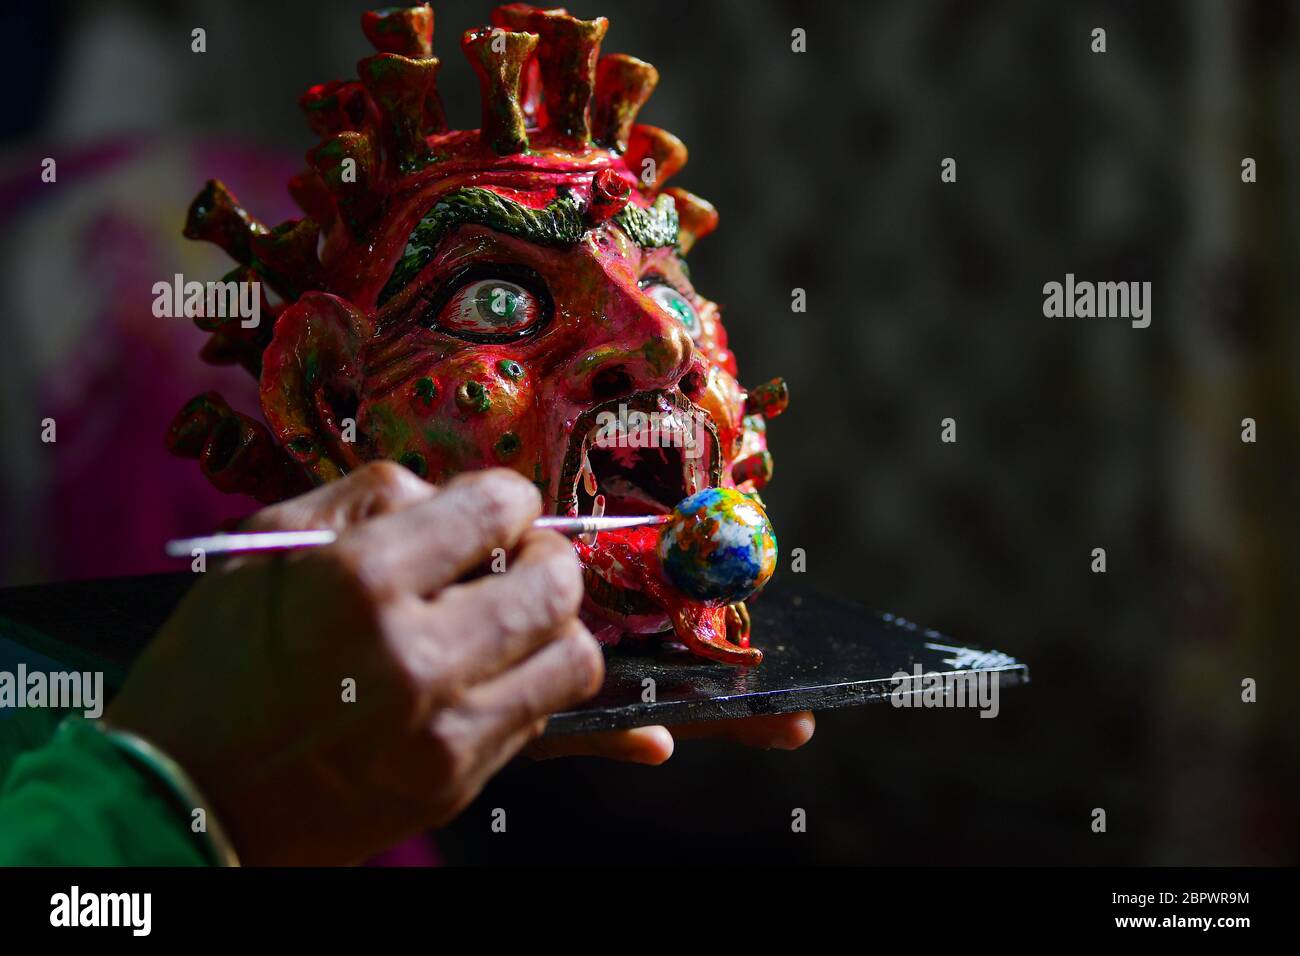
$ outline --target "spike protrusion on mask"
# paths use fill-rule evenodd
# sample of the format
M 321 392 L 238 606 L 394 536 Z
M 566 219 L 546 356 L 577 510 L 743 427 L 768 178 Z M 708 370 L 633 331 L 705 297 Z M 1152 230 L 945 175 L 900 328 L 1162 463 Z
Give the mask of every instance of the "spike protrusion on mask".
M 307 216 L 319 223 L 322 230 L 328 233 L 337 214 L 333 197 L 321 178 L 314 170 L 309 169 L 301 171 L 290 178 L 288 188 L 290 195 Z
M 249 215 L 230 191 L 219 180 L 209 180 L 190 205 L 183 234 L 186 238 L 212 242 L 220 247 L 237 262 L 247 265 L 252 257 L 250 246 L 253 236 L 267 232 L 267 227 Z
M 749 390 L 745 399 L 744 412 L 748 415 L 758 414 L 767 419 L 777 418 L 787 408 L 789 401 L 788 386 L 783 378 L 778 377 Z
M 303 472 L 276 443 L 266 426 L 232 409 L 218 393 L 210 391 L 191 399 L 171 423 L 166 440 L 168 450 L 179 456 L 197 459 L 204 474 L 220 491 L 248 494 L 264 503 L 273 503 L 306 491 L 311 486 Z
M 307 218 L 299 220 L 291 220 L 267 232 L 255 235 L 249 245 L 257 263 L 257 270 L 280 297 L 287 301 L 293 301 L 307 291 L 321 288 L 321 271 L 317 251 L 320 229 L 314 220 Z
M 441 61 L 433 57 L 414 59 L 393 53 L 379 53 L 358 62 L 358 72 L 367 91 L 382 115 L 390 141 L 395 150 L 398 170 L 404 172 L 420 168 L 428 161 L 428 149 L 425 139 L 427 134 L 446 131 L 445 116 L 437 88 L 437 78 Z
M 516 166 L 495 159 L 527 153 L 526 168 L 571 179 L 559 191 L 589 230 L 616 218 L 655 245 L 674 244 L 683 252 L 716 227 L 717 213 L 709 203 L 685 191 L 664 186 L 688 159 L 685 145 L 665 130 L 636 123 L 636 117 L 659 81 L 652 65 L 625 54 L 598 55 L 609 21 L 576 19 L 561 7 L 542 8 L 526 3 L 507 3 L 491 12 L 492 28 L 469 31 L 462 42 L 483 90 L 482 128 L 449 134 L 436 87 L 441 65 L 432 55 L 434 15 L 428 4 L 365 13 L 361 27 L 377 53 L 358 63 L 360 78 L 318 84 L 298 101 L 319 142 L 307 155 L 307 168 L 290 179 L 289 191 L 308 218 L 271 229 L 248 214 L 222 184 L 211 181 L 191 205 L 184 230 L 186 237 L 215 242 L 240 264 L 233 281 L 259 281 L 288 301 L 315 290 L 350 291 L 353 280 L 342 273 L 378 239 L 380 214 L 386 226 L 405 213 L 404 204 L 439 173 L 425 164 L 446 161 L 446 175 L 461 176 L 480 166 Z M 225 326 L 211 329 L 204 357 L 223 364 L 236 362 L 256 372 L 262 365 L 263 337 L 282 309 L 265 305 L 266 327 L 256 334 Z
M 738 487 L 748 482 L 754 490 L 762 490 L 771 480 L 773 473 L 773 460 L 770 452 L 764 450 L 732 464 L 732 477 Z
M 713 232 L 717 227 L 719 220 L 719 214 L 714 206 L 702 198 L 679 187 L 669 187 L 663 191 L 673 198 L 679 217 L 679 246 L 683 255 L 688 253 L 697 240 Z
M 434 12 L 428 3 L 418 6 L 377 10 L 363 13 L 361 19 L 362 30 L 375 49 L 382 53 L 391 53 L 411 58 L 422 59 L 431 57 L 434 25 Z
M 256 377 L 260 374 L 263 351 L 271 339 L 274 325 L 274 311 L 266 297 L 264 288 L 258 288 L 260 315 L 267 318 L 252 326 L 246 326 L 237 311 L 218 309 L 211 315 L 206 313 L 193 317 L 195 326 L 210 335 L 199 354 L 205 362 L 215 365 L 240 365 Z M 221 278 L 221 283 L 260 283 L 264 277 L 250 266 L 239 266 Z
M 540 37 L 536 55 L 546 110 L 546 127 L 569 145 L 584 146 L 591 141 L 590 106 L 595 86 L 596 66 L 600 45 L 608 28 L 608 20 L 602 16 L 588 22 L 574 17 L 559 9 L 525 9 L 521 5 L 513 5 L 509 18 L 519 23 L 519 27 Z
M 334 197 L 340 213 L 354 235 L 361 233 L 378 207 L 378 201 L 375 190 L 378 169 L 374 143 L 369 133 L 346 131 L 334 135 L 309 151 L 307 155 L 308 162 Z
M 519 94 L 520 104 L 527 128 L 538 128 L 545 125 L 546 117 L 538 59 L 535 52 L 522 67 Z M 515 32 L 530 32 L 529 23 L 532 16 L 540 12 L 563 14 L 568 12 L 562 8 L 550 8 L 542 11 L 528 3 L 512 3 L 494 8 L 490 18 L 491 25 Z
M 357 130 L 378 124 L 379 118 L 360 82 L 335 80 L 312 87 L 299 97 L 299 106 L 307 120 L 310 128 L 318 136 L 324 138 L 343 131 Z
M 592 132 L 596 142 L 622 152 L 626 149 L 636 116 L 657 85 L 659 77 L 658 71 L 652 65 L 634 57 L 623 54 L 612 54 L 600 58 L 597 65 L 595 96 L 592 112 Z
M 481 138 L 499 155 L 509 155 L 526 151 L 528 147 L 525 117 L 520 98 L 520 86 L 523 69 L 534 53 L 539 39 L 537 34 L 482 27 L 467 31 L 462 38 L 462 49 L 479 79 L 482 103 Z
M 652 195 L 658 192 L 666 181 L 678 172 L 687 162 L 688 152 L 684 143 L 674 135 L 660 128 L 638 124 L 633 126 L 626 155 L 627 165 L 640 180 L 645 192 Z

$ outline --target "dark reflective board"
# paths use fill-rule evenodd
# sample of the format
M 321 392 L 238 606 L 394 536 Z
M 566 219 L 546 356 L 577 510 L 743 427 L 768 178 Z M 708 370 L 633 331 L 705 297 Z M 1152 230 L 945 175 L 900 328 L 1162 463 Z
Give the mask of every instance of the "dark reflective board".
M 1029 679 L 1025 665 L 1003 653 L 966 647 L 953 639 L 890 615 L 878 615 L 848 601 L 798 591 L 776 582 L 751 605 L 754 644 L 765 651 L 765 662 L 754 668 L 741 668 L 699 660 L 679 645 L 650 642 L 637 648 L 608 648 L 606 680 L 599 694 L 580 708 L 552 716 L 547 734 L 563 734 L 852 706 L 888 698 L 899 686 L 895 673 L 954 675 L 996 671 L 1000 690 Z M 193 581 L 191 573 L 94 580 L 0 590 L 0 664 L 35 654 L 75 669 L 104 668 L 108 684 L 114 687 Z M 647 701 L 646 678 L 653 680 L 653 701 Z
M 676 644 L 651 645 L 635 650 L 607 649 L 607 677 L 600 693 L 580 708 L 551 716 L 547 734 L 561 734 L 854 706 L 888 698 L 901 684 L 893 679 L 897 672 L 945 675 L 997 672 L 999 690 L 1028 680 L 1027 666 L 1003 653 L 966 647 L 934 631 L 887 614 L 881 616 L 851 602 L 799 591 L 774 582 L 750 607 L 754 645 L 763 649 L 766 658 L 758 667 L 742 668 L 700 660 Z M 646 678 L 653 679 L 654 701 L 646 703 Z M 909 688 L 914 695 L 925 685 Z

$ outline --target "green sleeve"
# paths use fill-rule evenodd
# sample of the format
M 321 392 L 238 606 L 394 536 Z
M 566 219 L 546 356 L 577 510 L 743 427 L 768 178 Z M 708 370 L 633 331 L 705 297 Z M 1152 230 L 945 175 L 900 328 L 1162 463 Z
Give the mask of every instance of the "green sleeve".
M 174 807 L 153 777 L 80 716 L 54 723 L 61 715 L 43 711 L 19 711 L 0 723 L 0 754 L 19 752 L 8 766 L 0 786 L 0 866 L 197 866 L 209 864 L 200 835 L 191 832 L 186 818 Z

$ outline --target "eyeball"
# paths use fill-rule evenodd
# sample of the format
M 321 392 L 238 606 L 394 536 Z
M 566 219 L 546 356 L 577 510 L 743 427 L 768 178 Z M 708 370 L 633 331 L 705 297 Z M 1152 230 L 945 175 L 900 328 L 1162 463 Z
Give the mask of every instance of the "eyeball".
M 692 339 L 698 339 L 702 327 L 698 314 L 689 299 L 672 286 L 662 281 L 652 281 L 645 289 L 646 294 L 656 302 L 662 309 L 681 323 Z
M 517 283 L 500 278 L 488 278 L 467 283 L 453 295 L 442 309 L 436 320 L 438 326 L 451 333 L 473 338 L 488 337 L 515 337 L 528 333 L 544 319 L 544 306 L 537 296 Z

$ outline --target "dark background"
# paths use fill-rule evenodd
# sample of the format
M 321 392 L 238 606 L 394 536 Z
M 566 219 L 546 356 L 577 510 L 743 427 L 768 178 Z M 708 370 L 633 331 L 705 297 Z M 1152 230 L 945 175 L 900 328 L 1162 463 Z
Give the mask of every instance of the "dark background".
M 640 119 L 680 135 L 693 158 L 674 181 L 717 204 L 723 224 L 690 255 L 697 286 L 722 304 L 745 384 L 785 376 L 793 404 L 769 431 L 778 473 L 765 495 L 784 549 L 807 550 L 806 586 L 844 595 L 1027 661 L 1034 683 L 1005 693 L 1000 716 L 874 707 L 822 714 L 815 740 L 798 754 L 745 752 L 719 744 L 687 744 L 656 770 L 579 760 L 513 764 L 439 841 L 450 861 L 1294 864 L 1300 860 L 1297 651 L 1300 429 L 1295 291 L 1300 5 L 1283 2 L 637 2 L 570 5 L 570 11 L 612 20 L 605 48 L 652 61 L 663 79 Z M 368 48 L 356 23 L 362 4 L 250 3 L 65 3 L 5 12 L 5 171 L 28 178 L 51 149 L 129 144 L 149 162 L 198 146 L 262 154 L 279 183 L 314 142 L 294 103 L 308 85 L 347 75 Z M 44 266 L 5 255 L 0 270 L 12 335 L 3 359 L 5 582 L 154 569 L 113 550 L 112 531 L 145 492 L 131 485 L 69 528 L 56 518 L 91 489 L 111 449 L 92 450 L 47 481 L 32 436 L 38 387 L 69 368 L 47 356 L 71 310 L 68 274 L 51 273 L 35 311 L 20 292 Z M 1152 326 L 1133 330 L 1124 319 L 1045 319 L 1041 286 L 1070 272 L 1082 279 L 1153 282 Z M 267 189 L 186 154 L 187 175 L 121 179 L 115 201 L 153 214 L 179 251 L 183 209 L 208 175 L 221 175 L 246 201 Z M 489 2 L 438 2 L 435 43 L 452 124 L 477 125 L 478 92 L 457 47 L 461 30 L 487 20 Z M 171 402 L 119 409 L 117 426 L 139 435 L 128 472 L 207 496 L 161 449 L 162 428 L 194 386 Z M 4 214 L 0 251 L 33 249 L 31 229 L 59 230 L 24 199 Z M 190 329 L 173 374 L 187 386 L 203 336 Z M 149 372 L 123 348 L 107 391 Z M 940 159 L 957 158 L 958 183 L 940 183 Z M 192 27 L 207 29 L 208 53 L 189 52 Z M 490 833 L 491 808 L 507 809 L 508 833 Z M 958 443 L 940 443 L 942 418 L 957 419 Z M 1240 182 L 1244 156 L 1258 160 L 1258 183 Z M 1090 52 L 1092 28 L 1107 29 L 1108 53 Z M 794 807 L 808 811 L 808 833 L 789 832 Z M 792 288 L 807 289 L 808 313 L 791 313 Z M 1092 548 L 1106 548 L 1108 572 L 1090 573 Z M 1258 421 L 1258 443 L 1239 440 L 1245 416 Z M 1258 681 L 1258 704 L 1240 702 L 1245 677 Z M 790 52 L 793 28 L 807 30 L 808 53 Z M 1108 833 L 1090 831 L 1095 807 L 1107 810 Z M 212 279 L 225 269 L 219 253 L 204 253 Z

